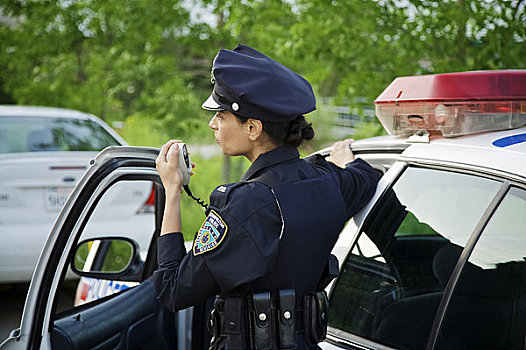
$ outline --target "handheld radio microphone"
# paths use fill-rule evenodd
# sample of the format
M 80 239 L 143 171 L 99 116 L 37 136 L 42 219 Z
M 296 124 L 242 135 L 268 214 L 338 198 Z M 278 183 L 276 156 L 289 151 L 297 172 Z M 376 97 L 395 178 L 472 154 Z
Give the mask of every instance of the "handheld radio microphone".
M 176 143 L 171 146 L 174 147 L 179 147 L 179 154 L 178 165 L 181 170 L 183 178 L 183 188 L 189 197 L 193 199 L 200 205 L 207 210 L 208 205 L 203 202 L 199 197 L 194 197 L 188 185 L 189 185 L 192 169 L 189 153 L 187 147 L 185 143 Z M 168 160 L 168 154 L 167 157 Z

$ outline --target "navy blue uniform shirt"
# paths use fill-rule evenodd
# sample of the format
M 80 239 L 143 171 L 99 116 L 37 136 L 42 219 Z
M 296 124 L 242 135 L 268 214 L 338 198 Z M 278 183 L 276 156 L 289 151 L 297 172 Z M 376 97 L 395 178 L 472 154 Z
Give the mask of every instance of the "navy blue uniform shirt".
M 200 303 L 217 295 L 228 295 L 236 290 L 247 294 L 254 291 L 295 288 L 298 306 L 305 291 L 316 289 L 329 254 L 345 222 L 356 213 L 371 199 L 381 174 L 361 159 L 354 160 L 343 169 L 325 160 L 320 156 L 300 160 L 297 149 L 287 146 L 282 146 L 258 157 L 238 183 L 220 186 L 212 192 L 206 220 L 194 239 L 193 250 L 186 253 L 182 233 L 167 234 L 158 238 L 158 269 L 153 276 L 158 298 L 163 305 L 171 310 L 178 310 Z M 272 179 L 272 187 L 257 180 L 263 176 Z

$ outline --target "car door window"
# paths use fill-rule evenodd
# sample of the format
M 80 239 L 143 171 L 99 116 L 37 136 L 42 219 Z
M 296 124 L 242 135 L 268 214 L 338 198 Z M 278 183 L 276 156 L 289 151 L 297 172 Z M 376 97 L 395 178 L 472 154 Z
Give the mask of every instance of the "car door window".
M 329 320 L 329 326 L 334 334 L 349 334 L 387 345 L 409 349 L 424 349 L 444 289 L 462 249 L 483 213 L 501 186 L 497 181 L 465 174 L 416 167 L 407 169 L 400 177 L 392 188 L 383 195 L 365 221 L 363 228 L 342 267 L 340 275 L 331 293 Z
M 137 242 L 141 259 L 146 262 L 149 247 L 155 228 L 155 220 L 152 197 L 153 183 L 149 181 L 118 181 L 106 190 L 89 217 L 80 237 L 79 242 L 101 237 L 129 238 Z M 98 299 L 139 284 L 137 282 L 125 281 L 117 281 L 109 279 L 80 278 L 74 273 L 69 268 L 64 282 L 58 311 L 64 311 L 74 306 Z M 109 264 L 109 258 L 120 260 L 127 257 L 117 254 L 113 254 L 110 249 L 105 256 L 105 265 Z
M 512 188 L 503 200 L 488 223 L 460 275 L 450 302 L 437 339 L 437 349 L 465 348 L 474 349 L 524 349 L 526 321 L 526 230 L 524 224 L 524 215 L 526 211 L 526 190 L 518 188 Z

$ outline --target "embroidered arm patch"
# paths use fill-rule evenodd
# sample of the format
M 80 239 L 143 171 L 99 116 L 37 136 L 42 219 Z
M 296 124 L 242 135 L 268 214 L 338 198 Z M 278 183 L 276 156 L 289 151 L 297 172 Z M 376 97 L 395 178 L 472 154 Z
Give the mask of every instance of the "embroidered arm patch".
M 193 252 L 194 256 L 210 251 L 217 247 L 222 241 L 226 235 L 228 227 L 220 216 L 213 210 L 211 210 L 198 232 L 193 245 Z

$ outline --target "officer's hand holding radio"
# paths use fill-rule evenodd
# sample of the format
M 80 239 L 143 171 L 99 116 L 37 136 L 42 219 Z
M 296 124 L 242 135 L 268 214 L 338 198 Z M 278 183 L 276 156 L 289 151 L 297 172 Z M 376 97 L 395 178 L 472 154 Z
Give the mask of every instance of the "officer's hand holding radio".
M 180 195 L 183 187 L 189 183 L 190 175 L 193 175 L 192 168 L 196 165 L 190 162 L 186 146 L 180 140 L 171 140 L 163 145 L 159 154 L 156 160 L 156 167 L 165 188 L 166 200 L 164 217 L 161 230 L 161 234 L 173 232 L 181 232 Z
M 192 168 L 195 167 L 195 163 L 191 163 L 187 149 L 185 144 L 178 140 L 170 140 L 164 145 L 162 147 L 156 162 L 156 167 L 161 177 L 163 184 L 168 195 L 171 189 L 177 190 L 179 194 L 182 190 L 182 186 L 188 185 L 190 181 L 190 176 L 193 175 Z
M 331 152 L 329 156 L 326 160 L 335 164 L 344 169 L 347 164 L 351 162 L 355 159 L 355 157 L 351 149 L 351 143 L 355 141 L 352 139 L 347 139 L 345 140 L 339 141 L 334 144 Z

